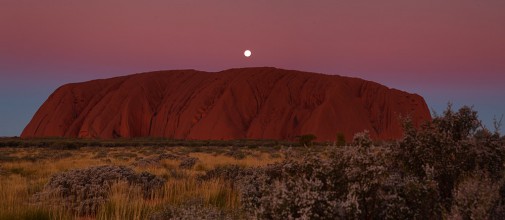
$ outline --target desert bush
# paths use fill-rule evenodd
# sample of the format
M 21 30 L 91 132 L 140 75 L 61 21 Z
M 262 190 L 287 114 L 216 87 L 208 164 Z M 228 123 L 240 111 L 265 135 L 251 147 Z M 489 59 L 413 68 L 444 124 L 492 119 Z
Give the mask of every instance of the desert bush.
M 183 158 L 179 165 L 179 168 L 186 169 L 190 169 L 195 165 L 198 160 L 198 158 L 188 157 L 184 158 Z
M 155 157 L 153 158 L 142 158 L 131 163 L 132 166 L 137 167 L 144 167 L 142 168 L 149 167 L 157 167 L 161 166 L 161 164 L 159 158 Z
M 302 135 L 297 137 L 300 145 L 303 146 L 312 146 L 313 142 L 317 137 L 315 135 L 311 134 L 304 134 L 306 135 Z
M 369 131 L 365 130 L 365 131 L 357 133 L 354 135 L 352 143 L 353 146 L 361 147 L 365 147 L 366 148 L 372 146 L 373 143 L 371 137 L 370 139 Z
M 429 219 L 436 218 L 440 212 L 436 202 L 438 195 L 436 184 L 432 179 L 431 168 L 426 168 L 426 178 L 422 179 L 410 176 L 404 176 L 393 166 L 391 148 L 387 146 L 373 146 L 363 145 L 333 149 L 328 157 L 323 157 L 319 154 L 300 157 L 289 157 L 283 162 L 256 169 L 241 169 L 237 167 L 218 168 L 207 172 L 206 177 L 224 176 L 236 182 L 241 194 L 241 199 L 245 212 L 260 219 L 336 219 L 340 218 L 361 219 Z
M 476 112 L 466 106 L 455 112 L 449 107 L 442 116 L 436 116 L 433 120 L 416 129 L 407 119 L 405 125 L 404 138 L 398 142 L 374 144 L 366 131 L 355 135 L 352 146 L 326 149 L 325 154 L 311 155 L 316 151 L 306 151 L 302 157 L 286 152 L 288 159 L 283 162 L 248 172 L 238 171 L 238 168 L 229 168 L 225 171 L 215 170 L 208 172 L 208 176 L 231 175 L 239 184 L 244 211 L 260 219 L 333 219 L 337 218 L 352 219 L 431 219 L 452 218 L 475 219 L 494 218 L 505 215 L 505 186 L 503 178 L 505 155 L 504 144 L 497 133 L 493 133 L 480 126 Z M 477 175 L 484 172 L 485 177 Z
M 405 136 L 395 147 L 395 161 L 401 169 L 411 175 L 421 179 L 426 177 L 424 170 L 426 166 L 432 167 L 434 171 L 434 179 L 437 183 L 440 196 L 440 204 L 445 210 L 449 210 L 453 201 L 454 189 L 458 183 L 466 175 L 481 170 L 486 172 L 495 181 L 502 178 L 504 170 L 503 165 L 505 161 L 505 146 L 499 140 L 499 134 L 493 134 L 481 126 L 477 116 L 477 112 L 466 106 L 455 112 L 449 106 L 442 116 L 436 116 L 433 121 L 423 125 L 418 129 L 413 127 L 410 121 L 406 121 L 404 130 Z
M 111 185 L 119 181 L 125 181 L 132 185 L 139 185 L 143 191 L 145 198 L 149 197 L 154 190 L 161 188 L 166 181 L 149 173 L 145 172 L 138 174 L 131 169 L 123 166 L 100 166 L 83 169 L 73 170 L 57 174 L 52 176 L 41 192 L 34 195 L 33 200 L 36 203 L 46 204 L 49 202 L 57 206 L 63 206 L 78 215 L 95 215 L 99 207 L 107 201 Z
M 499 198 L 497 202 L 495 203 L 493 208 L 491 218 L 489 219 L 505 219 L 505 184 L 503 180 L 499 189 Z
M 108 152 L 105 150 L 99 150 L 101 151 L 97 151 L 93 157 L 93 159 L 97 159 L 106 158 L 108 156 Z
M 336 137 L 336 141 L 335 145 L 338 146 L 345 146 L 346 144 L 346 142 L 345 137 L 343 133 L 339 132 L 340 133 L 337 133 Z
M 164 206 L 162 210 L 154 213 L 150 216 L 149 220 L 167 220 L 171 219 L 186 220 L 192 220 L 196 219 L 207 220 L 226 220 L 237 219 L 238 216 L 220 209 L 213 207 L 204 206 L 204 202 L 200 200 L 196 199 L 194 200 L 190 200 L 179 206 L 169 205 Z
M 74 141 L 53 141 L 55 142 L 48 143 L 48 147 L 52 149 L 59 150 L 79 150 L 82 146 L 83 148 L 83 143 Z M 45 147 L 45 144 L 44 145 Z
M 344 161 L 344 174 L 348 180 L 348 187 L 346 190 L 346 200 L 343 204 L 346 211 L 346 215 L 361 219 L 367 219 L 371 217 L 378 217 L 380 213 L 383 209 L 380 196 L 388 193 L 384 183 L 389 176 L 388 166 L 386 158 L 388 152 L 387 148 L 372 146 L 367 132 L 356 134 L 353 140 L 353 146 L 345 148 L 340 154 Z
M 487 174 L 481 173 L 476 173 L 468 177 L 460 183 L 457 186 L 453 193 L 454 202 L 451 208 L 450 216 L 447 218 L 456 219 L 489 219 L 493 213 L 493 207 L 497 204 L 500 194 L 499 195 L 500 184 L 487 176 Z
M 158 155 L 158 158 L 161 160 L 167 159 L 170 160 L 175 160 L 180 158 L 180 156 L 174 154 L 168 153 L 162 153 Z
M 392 149 L 390 145 L 378 146 L 371 145 L 370 139 L 366 133 L 355 134 L 354 143 L 355 146 L 345 147 L 339 152 L 334 153 L 333 157 L 342 157 L 345 169 L 345 175 L 347 180 L 346 197 L 342 200 L 346 218 L 367 219 L 377 218 L 380 219 L 431 219 L 437 216 L 438 206 L 432 202 L 438 197 L 438 193 L 435 182 L 433 181 L 430 167 L 425 167 L 424 171 L 426 174 L 425 178 L 419 178 L 409 175 L 405 175 L 394 165 Z
M 138 167 L 157 167 L 161 166 L 161 161 L 166 159 L 173 160 L 175 160 L 181 158 L 177 155 L 166 153 L 162 153 L 158 155 L 148 158 L 142 158 L 132 163 L 133 166 Z
M 128 159 L 133 158 L 137 157 L 137 155 L 136 153 L 128 152 L 117 152 L 113 153 L 110 153 L 110 156 L 116 159 L 121 160 L 130 160 Z
M 31 162 L 35 162 L 43 160 L 58 160 L 68 158 L 72 156 L 73 156 L 73 150 L 59 150 L 49 149 L 47 150 L 43 150 L 39 151 L 35 154 L 30 154 L 20 157 L 19 160 L 29 161 Z
M 23 142 L 22 141 L 17 139 L 13 140 L 9 139 L 2 139 L 0 142 L 1 144 L 2 142 L 2 147 L 19 147 L 23 145 Z
M 346 182 L 343 167 L 333 161 L 323 160 L 316 156 L 312 155 L 307 157 L 302 161 L 289 159 L 284 162 L 253 170 L 249 175 L 242 176 L 240 181 L 241 199 L 244 209 L 249 213 L 260 219 L 334 219 L 340 217 L 342 210 L 340 205 L 342 196 L 343 196 Z
M 277 158 L 281 158 L 283 156 L 281 154 L 277 153 L 271 153 L 270 156 L 270 158 L 274 158 L 273 159 Z
M 232 147 L 232 149 L 226 153 L 224 155 L 232 157 L 235 159 L 240 160 L 245 158 L 246 156 L 246 154 L 241 150 L 235 147 Z
M 228 181 L 235 182 L 239 180 L 243 177 L 247 175 L 250 175 L 253 171 L 252 169 L 248 169 L 240 166 L 238 165 L 221 165 L 223 166 L 218 166 L 213 169 L 208 171 L 203 175 L 198 176 L 197 179 L 201 181 L 208 181 L 208 180 L 221 178 Z

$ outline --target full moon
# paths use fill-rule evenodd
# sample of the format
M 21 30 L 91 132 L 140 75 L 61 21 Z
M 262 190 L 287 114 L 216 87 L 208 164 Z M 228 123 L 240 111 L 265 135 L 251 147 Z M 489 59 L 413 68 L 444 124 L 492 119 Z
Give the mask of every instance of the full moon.
M 250 57 L 252 53 L 251 52 L 250 50 L 245 50 L 244 53 L 245 58 L 246 57 Z

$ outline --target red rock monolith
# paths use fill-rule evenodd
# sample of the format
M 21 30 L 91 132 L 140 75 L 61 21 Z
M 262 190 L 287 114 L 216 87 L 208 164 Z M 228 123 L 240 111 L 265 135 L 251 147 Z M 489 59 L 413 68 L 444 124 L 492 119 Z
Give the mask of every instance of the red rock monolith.
M 296 136 L 306 134 L 315 134 L 318 141 L 335 141 L 337 133 L 343 133 L 348 141 L 356 133 L 368 129 L 372 138 L 381 140 L 401 138 L 402 134 L 400 117 L 411 117 L 415 126 L 432 118 L 424 99 L 419 95 L 388 88 L 380 84 L 356 78 L 320 74 L 264 67 L 233 69 L 212 73 L 190 70 L 159 71 L 65 85 L 57 89 L 40 108 L 21 134 L 22 138 L 46 137 L 99 138 L 103 139 L 145 137 L 163 137 L 177 139 L 267 139 L 294 140 Z

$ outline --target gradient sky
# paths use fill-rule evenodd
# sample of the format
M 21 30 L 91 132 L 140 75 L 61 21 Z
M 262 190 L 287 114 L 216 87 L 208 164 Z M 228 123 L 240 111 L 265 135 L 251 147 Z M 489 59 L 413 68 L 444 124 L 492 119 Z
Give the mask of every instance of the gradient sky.
M 137 1 L 129 0 L 93 0 L 79 1 L 57 0 L 0 0 L 0 136 L 17 136 L 49 95 L 61 84 L 163 69 L 195 69 L 207 71 L 216 71 L 237 67 L 266 66 L 356 77 L 378 82 L 387 86 L 422 95 L 430 108 L 442 113 L 449 100 L 456 106 L 473 105 L 487 126 L 491 126 L 493 117 L 500 117 L 505 111 L 505 0 L 340 0 L 320 1 L 282 0 L 224 0 L 220 1 L 164 0 Z M 249 59 L 243 56 L 244 49 L 250 49 L 253 54 Z

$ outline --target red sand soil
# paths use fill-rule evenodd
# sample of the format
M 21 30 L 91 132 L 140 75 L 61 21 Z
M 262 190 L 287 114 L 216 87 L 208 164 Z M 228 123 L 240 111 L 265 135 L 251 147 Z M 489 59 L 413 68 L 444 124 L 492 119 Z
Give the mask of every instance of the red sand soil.
M 40 108 L 21 134 L 22 138 L 43 137 L 114 138 L 149 137 L 162 137 L 178 139 L 271 139 L 294 140 L 297 135 L 308 134 L 316 135 L 318 141 L 335 141 L 337 133 L 343 133 L 347 140 L 351 140 L 353 135 L 364 130 L 369 130 L 372 138 L 381 140 L 400 138 L 402 134 L 400 118 L 410 116 L 415 126 L 431 118 L 427 105 L 421 96 L 404 92 L 362 79 L 278 69 L 274 68 L 241 68 L 212 73 L 190 70 L 160 71 L 65 85 L 56 90 Z

